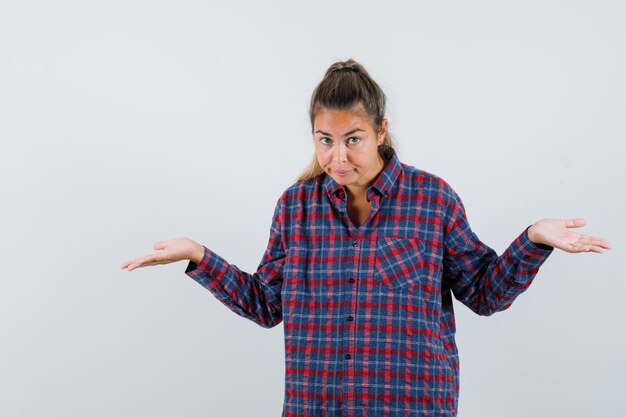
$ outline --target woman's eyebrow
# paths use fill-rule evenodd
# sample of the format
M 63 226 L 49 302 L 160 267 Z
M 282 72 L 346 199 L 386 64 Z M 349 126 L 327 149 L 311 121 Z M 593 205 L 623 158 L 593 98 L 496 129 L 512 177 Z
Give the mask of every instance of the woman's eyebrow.
M 347 136 L 358 131 L 366 132 L 365 131 L 365 130 L 358 128 L 357 128 L 345 133 L 343 136 Z M 320 133 L 324 135 L 332 137 L 333 136 L 329 133 L 319 130 L 318 130 L 314 133 Z

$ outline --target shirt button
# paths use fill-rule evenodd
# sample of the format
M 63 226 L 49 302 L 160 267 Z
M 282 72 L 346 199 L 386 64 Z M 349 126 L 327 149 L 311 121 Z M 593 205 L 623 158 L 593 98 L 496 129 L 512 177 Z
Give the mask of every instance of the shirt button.
M 350 354 L 346 354 L 345 357 L 347 359 L 351 359 L 351 355 Z
M 350 283 L 354 283 L 355 281 L 355 279 L 353 278 L 349 278 L 348 282 Z
M 354 319 L 354 317 L 352 316 L 348 316 L 347 319 L 349 321 L 353 321 Z
M 352 242 L 352 245 L 356 247 L 358 244 L 358 240 L 357 242 L 356 240 Z
M 228 297 L 226 301 L 228 304 L 232 304 L 234 300 L 233 299 L 229 297 L 229 299 Z

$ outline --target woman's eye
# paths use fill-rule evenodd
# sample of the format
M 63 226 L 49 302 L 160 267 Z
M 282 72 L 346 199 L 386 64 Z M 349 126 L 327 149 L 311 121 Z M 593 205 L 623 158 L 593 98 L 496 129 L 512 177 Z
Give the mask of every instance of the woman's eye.
M 322 137 L 321 139 L 320 137 L 320 142 L 323 144 L 328 144 L 330 140 L 330 139 L 326 137 Z M 328 139 L 328 143 L 327 141 Z
M 354 144 L 355 144 L 359 142 L 360 140 L 360 138 L 356 137 L 352 137 L 348 139 L 350 140 L 348 141 L 355 140 L 349 143 Z

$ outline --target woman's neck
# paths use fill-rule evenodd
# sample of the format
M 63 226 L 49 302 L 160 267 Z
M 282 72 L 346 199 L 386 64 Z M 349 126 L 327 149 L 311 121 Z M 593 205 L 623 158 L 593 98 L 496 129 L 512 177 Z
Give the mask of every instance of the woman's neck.
M 347 194 L 347 201 L 348 203 L 359 202 L 365 200 L 366 188 L 358 186 L 353 185 L 349 185 L 347 186 L 346 186 L 348 191 Z

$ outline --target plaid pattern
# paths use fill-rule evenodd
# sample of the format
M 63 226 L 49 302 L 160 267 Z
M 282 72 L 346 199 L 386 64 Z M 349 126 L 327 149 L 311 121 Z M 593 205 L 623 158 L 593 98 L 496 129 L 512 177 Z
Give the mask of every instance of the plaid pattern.
M 367 192 L 372 208 L 369 218 L 357 229 L 349 219 L 346 209 L 346 190 L 325 173 L 311 181 L 291 185 L 278 200 L 273 216 L 268 245 L 256 272 L 252 274 L 243 271 L 207 248 L 199 265 L 190 261 L 185 273 L 206 288 L 232 311 L 266 328 L 284 323 L 285 353 L 285 391 L 282 417 L 369 417 L 456 416 L 459 385 L 459 364 L 456 345 L 452 295 L 477 314 L 488 315 L 508 308 L 517 296 L 526 290 L 553 248 L 531 242 L 525 229 L 500 256 L 470 230 L 462 200 L 447 182 L 435 175 L 400 162 L 395 153 Z

